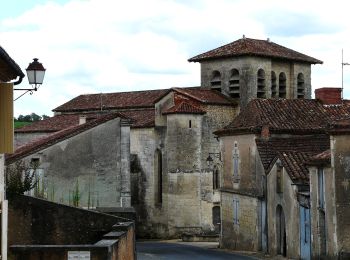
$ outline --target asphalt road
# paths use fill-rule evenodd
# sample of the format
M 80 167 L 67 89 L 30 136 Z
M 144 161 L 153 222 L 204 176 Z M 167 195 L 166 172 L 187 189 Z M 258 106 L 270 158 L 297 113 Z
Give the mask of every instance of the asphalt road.
M 169 260 L 188 260 L 186 259 L 193 260 L 212 260 L 227 259 L 234 260 L 238 259 L 247 260 L 252 260 L 257 258 L 245 256 L 240 255 L 223 251 L 208 247 L 190 245 L 182 243 L 156 242 L 152 241 L 152 242 L 147 241 L 145 242 L 136 242 L 137 254 L 137 260 L 152 260 L 156 259 Z

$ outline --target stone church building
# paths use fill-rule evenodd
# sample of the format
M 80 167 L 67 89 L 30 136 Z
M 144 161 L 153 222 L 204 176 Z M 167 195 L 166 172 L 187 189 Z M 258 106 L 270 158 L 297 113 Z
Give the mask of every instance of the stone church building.
M 129 129 L 129 138 L 120 139 L 115 145 L 122 147 L 129 144 L 129 157 L 124 153 L 125 157 L 115 156 L 118 165 L 131 165 L 129 170 L 115 170 L 120 179 L 130 180 L 129 186 L 131 204 L 136 210 L 139 236 L 148 237 L 176 237 L 183 233 L 208 233 L 221 231 L 224 236 L 232 229 L 224 217 L 231 217 L 231 202 L 242 193 L 257 198 L 250 206 L 261 207 L 259 198 L 264 196 L 262 179 L 257 175 L 252 183 L 242 173 L 247 170 L 253 176 L 255 169 L 263 169 L 263 165 L 258 162 L 258 149 L 254 144 L 254 134 L 247 138 L 245 120 L 234 129 L 235 133 L 244 135 L 238 143 L 232 139 L 228 149 L 222 138 L 223 132 L 214 132 L 226 126 L 255 99 L 277 99 L 311 99 L 311 64 L 322 64 L 321 61 L 269 41 L 244 38 L 188 59 L 191 62 L 199 62 L 201 67 L 201 85 L 197 87 L 175 88 L 156 90 L 81 95 L 54 109 L 55 114 L 53 117 L 16 130 L 15 141 L 19 152 L 24 149 L 28 152 L 16 158 L 30 159 L 33 154 L 43 152 L 39 149 L 30 150 L 29 146 L 34 147 L 36 142 L 42 142 L 69 128 L 93 122 L 102 114 L 115 113 L 126 122 L 123 126 Z M 72 174 L 61 175 L 57 172 L 55 178 L 64 179 L 64 183 L 72 188 L 77 182 L 85 187 L 81 187 L 81 195 L 86 197 L 87 185 L 83 180 Z M 86 162 L 67 158 L 61 161 L 63 169 L 66 165 L 75 165 L 72 172 L 81 168 Z M 95 187 L 94 194 L 102 194 L 108 190 L 108 181 Z M 106 200 L 104 206 L 110 208 L 123 206 L 120 200 Z M 53 176 L 45 174 L 47 162 L 42 164 L 42 177 L 48 184 Z M 126 195 L 111 176 L 118 198 Z M 250 120 L 257 122 L 261 119 L 258 114 L 252 114 Z M 258 243 L 251 240 L 249 248 L 258 249 Z M 82 149 L 80 153 L 91 153 L 92 149 Z M 225 178 L 227 173 L 233 171 L 239 173 Z M 89 171 L 91 175 L 98 174 L 97 169 Z M 254 229 L 250 234 L 261 238 Z M 121 131 L 123 124 L 119 124 L 115 131 Z M 247 129 L 254 130 L 255 125 L 249 125 Z M 256 102 L 257 110 L 264 108 Z M 113 175 L 113 169 L 109 169 L 109 174 Z M 220 135 L 220 143 L 216 135 Z M 233 217 L 235 223 L 238 217 Z

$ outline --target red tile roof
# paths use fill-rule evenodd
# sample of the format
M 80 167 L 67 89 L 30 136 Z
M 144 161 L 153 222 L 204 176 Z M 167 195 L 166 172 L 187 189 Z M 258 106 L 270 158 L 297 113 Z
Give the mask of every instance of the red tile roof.
M 305 164 L 310 165 L 317 165 L 315 166 L 324 165 L 330 165 L 331 163 L 331 153 L 330 149 L 327 150 L 321 153 L 311 157 L 309 161 Z
M 261 138 L 256 138 L 256 143 L 258 150 L 260 158 L 266 173 L 268 173 L 272 164 L 277 157 L 278 153 L 289 152 L 299 152 L 312 156 L 322 152 L 329 149 L 330 145 L 329 136 L 325 134 L 318 134 L 316 135 L 299 136 L 289 137 L 271 137 L 267 139 Z
M 74 126 L 79 125 L 79 117 L 82 115 L 86 116 L 87 121 L 95 119 L 102 116 L 106 115 L 106 112 L 102 113 L 98 113 L 76 114 L 67 114 L 57 115 L 45 120 L 35 122 L 31 124 L 15 130 L 15 133 L 26 133 L 43 132 L 47 133 L 51 132 L 55 132 Z M 155 109 L 148 109 L 146 110 L 132 110 L 120 112 L 119 113 L 124 116 L 132 120 L 131 128 L 153 127 L 155 120 Z
M 127 92 L 111 93 L 91 94 L 81 95 L 52 110 L 55 112 L 66 112 L 89 111 L 93 111 L 100 110 L 102 105 L 103 110 L 119 109 L 134 108 L 152 108 L 157 101 L 171 91 L 168 89 L 163 89 L 159 90 L 153 90 L 139 91 Z
M 132 121 L 131 129 L 132 128 L 143 128 L 154 127 L 155 123 L 155 110 L 153 109 L 149 109 L 151 110 L 132 110 L 120 112 L 119 113 L 131 119 Z
M 149 108 L 154 108 L 155 103 L 167 94 L 172 91 L 183 94 L 200 102 L 205 104 L 220 105 L 231 105 L 235 104 L 233 100 L 220 93 L 220 92 L 207 89 L 202 89 L 198 87 L 194 87 L 190 88 L 177 88 L 157 90 L 151 90 L 128 92 L 93 94 L 81 95 L 54 109 L 53 112 L 68 112 L 91 111 L 97 111 L 101 109 L 101 102 L 104 110 L 117 110 Z
M 247 38 L 243 38 L 225 45 L 201 54 L 191 58 L 187 61 L 194 62 L 199 62 L 212 59 L 233 57 L 238 56 L 256 56 L 267 57 L 275 59 L 280 59 L 296 61 L 300 62 L 304 62 L 312 64 L 322 64 L 323 62 L 319 60 L 301 53 L 295 51 L 277 44 L 270 41 Z
M 182 102 L 164 111 L 163 114 L 203 114 L 207 113 L 203 110 L 185 102 Z
M 323 105 L 316 100 L 296 99 L 254 99 L 248 103 L 247 107 L 227 126 L 215 132 L 218 135 L 229 135 L 244 132 L 260 132 L 263 126 L 268 126 L 270 132 L 275 133 L 323 133 L 326 131 L 327 125 L 335 120 L 350 117 L 350 104 L 334 105 Z
M 44 120 L 38 121 L 20 128 L 16 129 L 15 130 L 16 133 L 21 133 L 40 132 L 55 132 L 64 129 L 68 127 L 74 126 L 79 124 L 79 115 L 77 114 L 66 114 L 64 115 L 57 115 Z
M 289 152 L 284 152 L 278 153 L 278 157 L 281 161 L 287 172 L 293 182 L 297 182 L 308 183 L 309 181 L 309 173 L 307 168 L 304 164 L 310 159 L 310 155 L 306 153 L 287 151 Z
M 94 127 L 116 118 L 120 117 L 126 120 L 125 116 L 118 113 L 112 113 L 105 115 L 81 125 L 73 126 L 70 127 L 33 141 L 17 148 L 14 154 L 6 154 L 5 161 L 6 165 L 8 165 L 27 156 L 31 155 L 52 145 L 76 135 Z
M 232 99 L 226 96 L 218 91 L 197 87 L 193 87 L 195 88 L 173 88 L 171 89 L 178 93 L 193 99 L 200 102 L 204 104 L 213 105 L 226 105 L 231 106 L 236 104 L 236 102 Z

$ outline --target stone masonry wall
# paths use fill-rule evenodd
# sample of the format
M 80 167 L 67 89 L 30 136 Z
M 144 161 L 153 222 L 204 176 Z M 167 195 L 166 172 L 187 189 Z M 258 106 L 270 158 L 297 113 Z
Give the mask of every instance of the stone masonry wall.
M 258 217 L 256 212 L 258 212 L 258 199 L 256 198 L 231 193 L 227 192 L 221 192 L 221 198 L 222 226 L 222 235 L 220 239 L 220 247 L 235 250 L 258 251 Z M 234 223 L 234 214 L 233 201 L 234 199 L 239 201 L 239 208 L 238 213 L 239 223 Z
M 129 126 L 120 126 L 120 119 L 119 118 L 107 122 L 91 129 L 53 145 L 24 159 L 28 161 L 34 158 L 40 159 L 40 164 L 38 172 L 41 176 L 42 181 L 40 181 L 36 190 L 31 192 L 35 196 L 44 197 L 50 200 L 71 205 L 77 204 L 81 207 L 93 208 L 94 207 L 117 207 L 121 206 L 121 198 L 126 198 L 123 205 L 128 207 L 129 199 L 128 193 L 130 190 L 129 179 L 130 155 L 125 147 L 129 147 L 129 137 L 128 132 Z
M 263 69 L 265 73 L 265 80 L 266 98 L 271 98 L 271 71 L 276 72 L 277 82 L 277 89 L 278 91 L 279 79 L 279 73 L 284 72 L 286 76 L 287 92 L 286 98 L 296 98 L 297 76 L 300 72 L 304 74 L 305 86 L 305 98 L 311 98 L 311 68 L 310 64 L 296 63 L 292 63 L 288 61 L 276 61 L 269 58 L 255 57 L 235 57 L 233 58 L 219 59 L 201 62 L 201 87 L 210 87 L 213 71 L 219 71 L 221 74 L 221 80 L 222 92 L 229 95 L 229 81 L 231 77 L 231 70 L 236 68 L 239 72 L 240 98 L 240 106 L 245 107 L 250 100 L 257 97 L 257 74 L 259 69 Z
M 268 236 L 269 254 L 273 256 L 277 254 L 277 218 L 276 214 L 278 204 L 282 207 L 284 213 L 285 221 L 286 233 L 287 255 L 288 258 L 297 259 L 300 254 L 300 234 L 299 230 L 300 226 L 299 222 L 300 218 L 299 211 L 299 204 L 296 197 L 297 191 L 297 187 L 292 182 L 288 174 L 284 168 L 283 171 L 283 193 L 277 193 L 276 178 L 277 166 L 275 164 L 267 176 L 267 198 L 268 206 L 267 204 L 268 228 Z

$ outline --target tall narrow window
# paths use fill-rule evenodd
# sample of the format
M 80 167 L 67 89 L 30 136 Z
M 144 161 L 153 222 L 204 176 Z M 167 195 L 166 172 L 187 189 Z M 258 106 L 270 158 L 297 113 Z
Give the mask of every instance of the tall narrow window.
M 283 193 L 283 168 L 281 164 L 280 165 L 280 161 L 277 165 L 276 180 L 276 192 L 279 193 Z
M 285 72 L 284 74 L 283 72 L 279 74 L 279 98 L 286 98 L 286 77 Z
M 239 182 L 239 154 L 238 145 L 236 141 L 234 144 L 233 152 L 232 157 L 233 155 L 233 182 Z
M 229 83 L 229 92 L 231 97 L 234 98 L 240 98 L 240 78 L 239 71 L 236 69 L 232 69 L 231 72 Z
M 217 167 L 215 167 L 213 173 L 213 189 L 215 190 L 220 188 L 219 169 L 218 171 Z
M 299 73 L 297 77 L 297 98 L 300 99 L 304 98 L 305 94 L 305 90 L 304 75 L 301 73 Z
M 162 202 L 162 154 L 160 150 L 158 149 L 157 148 L 155 157 L 156 161 L 155 163 L 156 169 L 156 176 L 155 180 L 156 184 L 156 202 L 157 204 L 161 204 Z
M 325 205 L 324 182 L 324 173 L 323 168 L 318 168 L 318 203 L 320 209 L 324 210 Z
M 271 73 L 271 97 L 273 98 L 277 98 L 278 94 L 277 89 L 277 81 L 276 74 L 273 70 Z
M 265 77 L 265 73 L 263 69 L 259 69 L 257 75 L 257 98 L 266 98 L 266 90 Z
M 220 92 L 221 92 L 221 73 L 218 71 L 213 71 L 211 81 L 211 89 L 216 90 Z
M 233 201 L 233 224 L 235 225 L 239 225 L 239 200 L 236 198 L 234 198 Z

